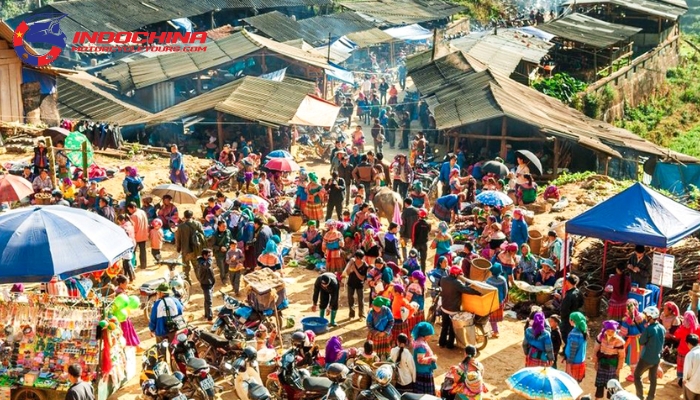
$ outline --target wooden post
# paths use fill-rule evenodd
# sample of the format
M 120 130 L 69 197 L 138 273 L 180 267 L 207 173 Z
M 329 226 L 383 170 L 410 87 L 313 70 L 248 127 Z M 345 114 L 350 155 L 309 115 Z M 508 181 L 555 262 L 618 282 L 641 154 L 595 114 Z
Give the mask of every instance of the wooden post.
M 505 115 L 502 119 L 501 131 L 501 135 L 500 154 L 504 161 L 507 155 L 506 141 L 507 129 L 507 118 Z
M 267 127 L 267 133 L 269 142 L 270 150 L 270 151 L 274 150 L 273 134 L 272 127 Z
M 390 65 L 392 69 L 395 65 L 394 60 L 395 62 L 395 45 L 394 47 L 395 42 L 392 40 L 390 43 Z
M 432 55 L 432 59 L 430 60 L 435 60 L 437 54 L 438 38 L 438 31 L 436 27 L 433 31 L 433 42 Z
M 89 142 L 85 141 L 81 143 L 81 150 L 83 174 L 83 178 L 86 184 L 89 183 L 88 164 L 88 143 Z
M 594 50 L 594 78 L 597 79 L 597 50 Z
M 47 146 L 48 166 L 50 179 L 53 186 L 55 189 L 57 186 L 56 181 L 55 158 L 55 150 L 53 146 L 52 139 L 51 137 L 47 136 L 45 140 Z
M 558 175 L 558 173 L 560 158 L 560 152 L 558 139 L 554 136 L 553 147 L 553 174 L 555 179 Z
M 224 141 L 224 137 L 223 122 L 224 116 L 222 112 L 217 112 L 217 128 L 218 142 L 219 148 L 223 148 Z

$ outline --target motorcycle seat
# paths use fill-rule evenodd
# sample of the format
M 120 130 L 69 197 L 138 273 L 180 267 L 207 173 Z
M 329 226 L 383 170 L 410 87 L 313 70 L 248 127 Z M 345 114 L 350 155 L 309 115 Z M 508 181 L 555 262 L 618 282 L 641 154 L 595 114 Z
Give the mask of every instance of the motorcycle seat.
M 204 360 L 200 358 L 190 358 L 187 362 L 187 367 L 195 371 L 197 371 L 209 367 L 208 363 Z
M 440 398 L 438 397 L 425 394 L 411 393 L 405 393 L 401 395 L 401 400 L 440 400 Z
M 302 382 L 302 386 L 304 390 L 315 392 L 326 392 L 331 387 L 332 383 L 328 378 L 322 377 L 306 377 Z
M 182 382 L 172 375 L 168 374 L 162 374 L 157 376 L 156 381 L 156 385 L 157 389 L 164 390 L 170 390 L 178 388 L 182 386 Z
M 268 390 L 263 386 L 254 381 L 250 381 L 248 384 L 248 395 L 249 399 L 254 400 L 266 400 L 270 399 L 270 394 Z
M 212 333 L 205 331 L 201 331 L 200 335 L 201 339 L 210 345 L 216 348 L 222 348 L 227 347 L 229 343 L 228 340 Z

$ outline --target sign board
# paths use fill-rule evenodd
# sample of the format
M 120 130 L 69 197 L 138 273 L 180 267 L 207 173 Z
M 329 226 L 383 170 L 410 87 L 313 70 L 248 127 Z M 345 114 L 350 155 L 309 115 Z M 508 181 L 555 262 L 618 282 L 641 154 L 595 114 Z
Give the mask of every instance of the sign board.
M 673 287 L 673 274 L 675 261 L 675 257 L 671 255 L 656 252 L 653 254 L 652 271 L 652 275 L 651 282 L 656 285 L 671 288 Z

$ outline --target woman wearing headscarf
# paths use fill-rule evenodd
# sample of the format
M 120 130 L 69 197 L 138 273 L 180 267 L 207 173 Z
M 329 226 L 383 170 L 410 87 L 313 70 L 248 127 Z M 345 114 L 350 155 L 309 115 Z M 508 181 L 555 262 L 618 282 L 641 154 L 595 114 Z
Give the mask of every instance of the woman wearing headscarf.
M 323 218 L 322 192 L 324 189 L 318 182 L 318 178 L 315 172 L 311 172 L 308 174 L 309 182 L 306 187 L 307 199 L 305 214 L 310 220 L 319 221 Z
M 240 188 L 240 193 L 245 194 L 258 195 L 259 191 L 258 190 L 258 185 L 252 182 L 253 180 L 253 172 L 244 172 L 244 181 Z
M 634 299 L 629 299 L 626 303 L 626 312 L 620 324 L 620 335 L 625 341 L 625 353 L 626 355 L 625 362 L 630 368 L 630 373 L 625 380 L 630 382 L 634 381 L 633 373 L 641 355 L 641 347 L 639 339 L 646 326 L 646 322 L 643 316 L 639 311 L 638 302 Z
M 679 344 L 677 351 L 677 361 L 676 366 L 677 372 L 677 376 L 679 380 L 679 387 L 682 383 L 684 366 L 684 361 L 686 356 L 691 349 L 686 341 L 687 336 L 691 334 L 700 335 L 700 325 L 694 311 L 687 310 L 684 314 L 682 323 L 675 332 L 674 335 Z
M 302 214 L 306 215 L 306 207 L 308 198 L 308 194 L 306 189 L 307 179 L 307 175 L 303 168 L 300 172 L 297 184 L 296 194 L 295 207 L 299 209 L 302 213 Z
M 521 256 L 514 272 L 515 279 L 524 281 L 532 285 L 535 283 L 535 276 L 537 272 L 537 259 L 532 253 L 530 247 L 527 243 L 521 244 Z
M 436 251 L 435 257 L 434 268 L 438 265 L 439 258 L 444 256 L 447 259 L 448 265 L 452 265 L 452 258 L 451 247 L 453 243 L 452 236 L 448 233 L 449 228 L 448 224 L 442 220 L 438 225 L 438 231 L 430 247 Z
M 525 335 L 525 339 L 523 342 L 523 349 L 526 355 L 525 367 L 551 366 L 554 360 L 555 355 L 553 351 L 552 341 L 550 332 L 545 329 L 545 316 L 540 310 L 534 314 L 530 327 L 526 328 Z
M 322 239 L 323 239 L 321 234 L 317 228 L 317 221 L 309 220 L 307 224 L 307 229 L 302 235 L 301 241 L 299 245 L 300 248 L 306 248 L 309 250 L 309 254 L 314 254 L 319 253 L 321 249 Z
M 666 331 L 665 345 L 673 348 L 677 347 L 678 343 L 674 335 L 676 330 L 681 324 L 681 320 L 679 308 L 674 302 L 668 300 L 664 305 L 659 319 Z
M 631 289 L 631 280 L 629 275 L 625 274 L 625 264 L 620 264 L 615 267 L 615 274 L 609 277 L 604 290 L 611 295 L 608 304 L 608 309 L 607 313 L 609 319 L 619 321 L 623 319 L 626 313 L 627 298 Z
M 418 309 L 415 313 L 413 318 L 414 320 L 414 325 L 424 320 L 425 290 L 425 285 L 426 277 L 420 269 L 412 272 L 409 278 L 409 284 L 406 291 L 406 299 L 411 302 L 418 304 Z
M 360 247 L 363 251 L 365 255 L 365 261 L 369 265 L 373 265 L 376 258 L 380 256 L 380 249 L 379 244 L 375 237 L 375 231 L 369 228 L 365 229 L 363 237 L 361 242 Z
M 278 253 L 276 240 L 270 239 L 267 243 L 263 252 L 257 259 L 257 265 L 262 268 L 269 268 L 275 271 L 281 270 L 282 266 Z
M 141 179 L 138 175 L 138 170 L 134 167 L 125 167 L 125 178 L 123 182 L 123 187 L 126 198 L 125 202 L 127 205 L 131 202 L 134 202 L 140 209 L 141 205 L 141 201 L 140 192 L 144 187 Z
M 502 267 L 499 263 L 495 263 L 490 267 L 491 276 L 486 279 L 486 283 L 497 288 L 498 290 L 499 308 L 490 314 L 489 318 L 493 333 L 492 335 L 495 339 L 499 337 L 499 332 L 498 323 L 504 320 L 504 308 L 508 292 L 508 281 L 503 275 Z
M 342 233 L 338 229 L 338 223 L 333 220 L 328 220 L 325 225 L 328 230 L 323 237 L 322 246 L 322 251 L 324 252 L 326 259 L 326 271 L 340 274 L 345 267 L 345 261 L 342 255 L 342 248 L 344 240 Z
M 394 320 L 390 307 L 391 301 L 384 297 L 379 296 L 374 298 L 371 308 L 366 320 L 366 325 L 368 330 L 367 341 L 373 341 L 375 353 L 382 359 L 389 357 L 391 348 L 392 332 Z
M 424 321 L 419 323 L 413 328 L 412 335 L 414 340 L 413 345 L 413 355 L 416 368 L 416 380 L 414 386 L 414 393 L 421 394 L 426 394 L 434 396 L 436 392 L 434 381 L 434 371 L 437 367 L 437 357 L 431 349 L 428 343 L 429 337 L 435 334 L 433 326 L 429 323 Z
M 497 262 L 501 264 L 503 268 L 503 272 L 505 276 L 512 285 L 513 281 L 513 271 L 517 264 L 517 257 L 518 245 L 515 243 L 510 243 L 506 244 L 504 243 L 501 247 L 501 249 L 494 257 L 491 261 L 493 263 Z
M 586 317 L 581 312 L 575 312 L 570 315 L 568 323 L 573 327 L 568 336 L 564 351 L 566 364 L 566 372 L 578 382 L 582 382 L 585 376 L 586 364 L 585 366 L 586 354 L 586 347 L 588 336 L 588 329 Z
M 418 308 L 416 304 L 412 304 L 407 298 L 405 288 L 400 283 L 393 283 L 392 288 L 391 307 L 394 320 L 394 325 L 392 329 L 392 344 L 396 344 L 399 334 L 410 335 L 415 323 L 413 317 Z
M 345 364 L 348 359 L 348 351 L 343 349 L 342 342 L 342 338 L 339 336 L 332 336 L 326 344 L 325 351 L 325 362 L 327 367 L 334 363 L 338 363 Z
M 184 187 L 187 183 L 188 179 L 187 174 L 185 170 L 184 161 L 183 155 L 178 151 L 178 146 L 172 143 L 171 148 L 170 161 L 169 165 L 170 173 L 170 179 L 173 184 L 180 184 Z
M 554 286 L 556 283 L 556 271 L 555 273 L 552 260 L 548 259 L 541 259 L 540 266 L 541 266 L 540 270 L 536 272 L 535 279 L 535 286 Z
M 430 209 L 429 196 L 424 192 L 422 183 L 418 179 L 413 182 L 409 196 L 412 200 L 413 206 L 419 209 L 421 208 Z
M 451 367 L 448 371 L 441 390 L 442 397 L 446 400 L 455 400 L 456 396 L 462 395 L 461 399 L 472 400 L 482 400 L 482 394 L 488 392 L 483 379 L 485 369 L 482 363 L 476 360 L 477 348 L 471 345 L 467 345 L 465 349 L 465 358 L 458 364 Z
M 602 399 L 609 380 L 614 379 L 619 380 L 619 374 L 621 369 L 624 364 L 625 352 L 625 344 L 623 339 L 616 333 L 619 325 L 616 321 L 609 320 L 603 322 L 601 333 L 597 336 L 594 351 L 593 360 L 596 371 L 596 376 L 595 381 L 596 391 L 595 395 L 596 399 Z

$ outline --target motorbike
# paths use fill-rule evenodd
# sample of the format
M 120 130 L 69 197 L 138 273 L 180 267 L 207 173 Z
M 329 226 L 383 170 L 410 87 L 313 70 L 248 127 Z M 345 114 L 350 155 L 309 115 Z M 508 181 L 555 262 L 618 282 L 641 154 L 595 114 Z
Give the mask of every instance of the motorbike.
M 228 167 L 218 161 L 214 161 L 212 165 L 206 170 L 205 174 L 196 181 L 191 189 L 201 189 L 201 192 L 197 195 L 200 197 L 208 190 L 216 190 L 220 187 L 231 191 L 232 183 L 232 179 L 238 174 L 238 168 L 234 166 Z
M 263 313 L 259 312 L 221 291 L 220 292 L 224 301 L 224 305 L 218 308 L 217 316 L 211 328 L 211 331 L 223 336 L 229 340 L 237 339 L 252 340 L 256 329 L 263 323 L 270 330 L 272 325 L 267 316 Z
M 251 385 L 256 385 L 260 386 L 259 392 L 263 391 L 266 393 L 258 393 L 259 396 L 265 396 L 269 399 L 270 395 L 266 388 L 262 385 L 257 358 L 257 352 L 255 348 L 248 346 L 244 350 L 242 355 L 233 362 L 232 371 L 232 376 L 234 389 L 239 399 L 246 400 L 249 396 L 251 392 Z
M 245 341 L 237 339 L 230 340 L 205 330 L 196 330 L 195 334 L 198 351 L 202 359 L 206 360 L 209 365 L 214 366 L 213 371 L 216 374 L 225 373 L 231 369 L 230 361 L 238 358 L 243 351 Z
M 209 371 L 213 368 L 204 359 L 193 357 L 186 361 L 186 377 L 184 385 L 189 397 L 196 400 L 214 400 L 217 391 L 221 391 L 221 388 L 216 385 Z
M 188 329 L 187 333 L 180 333 L 170 345 L 172 367 L 173 371 L 181 371 L 184 375 L 187 371 L 187 362 L 193 358 L 197 358 L 198 354 L 194 337 L 194 329 Z
M 391 365 L 383 365 L 374 372 L 373 381 L 369 389 L 363 390 L 358 393 L 355 400 L 401 400 L 402 396 L 398 391 L 391 383 L 394 371 Z
M 148 379 L 141 384 L 143 394 L 146 399 L 153 400 L 189 400 L 180 390 L 183 386 L 183 378 L 181 373 L 177 372 L 173 375 L 167 374 L 162 374 L 153 379 Z
M 281 358 L 280 362 L 276 371 L 268 375 L 266 386 L 273 400 L 318 400 L 324 398 L 324 395 L 328 393 L 333 384 L 330 379 L 322 377 L 312 377 L 308 370 L 301 368 L 292 367 L 295 372 L 291 379 L 295 382 L 291 385 L 283 383 L 280 376 L 283 369 L 288 369 L 289 363 L 297 363 L 296 356 L 293 350 L 288 350 Z M 292 398 L 289 398 L 288 392 L 292 394 Z
M 177 260 L 164 260 L 160 263 L 168 265 L 169 271 L 165 273 L 164 277 L 153 279 L 142 284 L 139 289 L 140 295 L 140 301 L 146 320 L 150 321 L 151 312 L 153 306 L 157 300 L 157 289 L 160 284 L 167 283 L 171 287 L 173 296 L 178 299 L 183 305 L 187 303 L 190 297 L 191 285 L 188 281 L 184 279 L 183 275 L 175 270 L 175 265 L 181 265 L 181 262 Z
M 158 376 L 171 374 L 170 363 L 170 355 L 168 341 L 164 339 L 164 341 L 157 343 L 150 348 L 146 350 L 142 356 L 142 368 L 140 378 L 140 383 L 142 384 L 149 380 L 155 380 Z
M 348 377 L 349 371 L 348 367 L 343 364 L 337 363 L 333 363 L 328 367 L 326 376 L 333 383 L 324 397 L 323 400 L 346 400 L 348 391 L 351 389 L 348 385 Z

